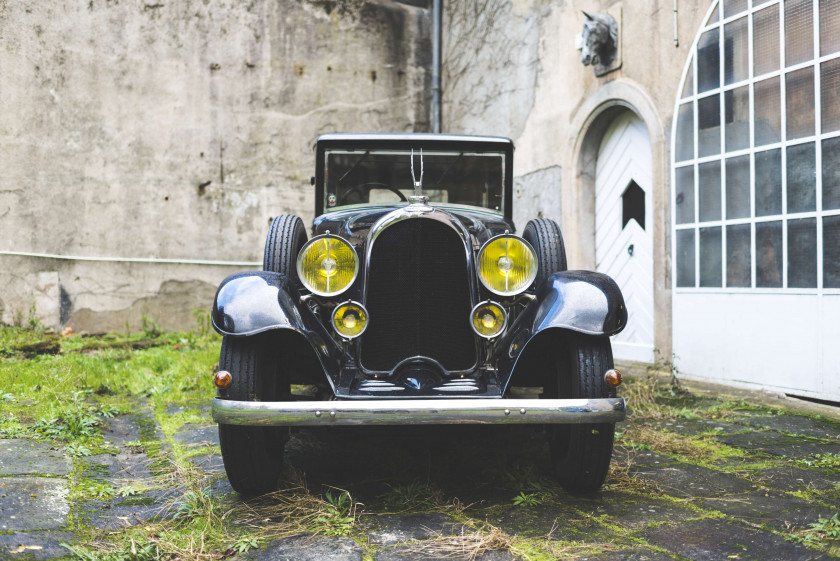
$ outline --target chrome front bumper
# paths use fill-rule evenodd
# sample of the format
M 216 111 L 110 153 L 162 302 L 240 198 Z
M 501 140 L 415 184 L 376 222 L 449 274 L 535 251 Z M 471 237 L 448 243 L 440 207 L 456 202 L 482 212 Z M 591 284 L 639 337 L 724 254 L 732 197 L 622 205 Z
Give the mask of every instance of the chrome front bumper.
M 212 418 L 220 424 L 269 426 L 278 425 L 314 426 L 323 425 L 481 424 L 558 424 L 609 423 L 623 421 L 626 414 L 625 398 L 582 399 L 448 399 L 271 402 L 236 401 L 214 398 L 212 406 Z

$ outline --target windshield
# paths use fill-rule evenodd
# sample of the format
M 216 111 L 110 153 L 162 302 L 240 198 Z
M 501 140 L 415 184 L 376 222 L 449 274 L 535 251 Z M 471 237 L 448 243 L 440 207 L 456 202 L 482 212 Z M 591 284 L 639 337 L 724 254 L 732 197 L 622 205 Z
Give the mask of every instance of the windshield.
M 414 194 L 411 166 L 411 150 L 346 150 L 337 149 L 325 151 L 325 183 L 323 208 L 326 213 L 350 205 L 399 203 Z M 422 193 L 433 203 L 468 205 L 503 213 L 505 162 L 505 152 L 423 151 L 423 184 Z M 420 180 L 420 151 L 414 150 L 414 175 Z

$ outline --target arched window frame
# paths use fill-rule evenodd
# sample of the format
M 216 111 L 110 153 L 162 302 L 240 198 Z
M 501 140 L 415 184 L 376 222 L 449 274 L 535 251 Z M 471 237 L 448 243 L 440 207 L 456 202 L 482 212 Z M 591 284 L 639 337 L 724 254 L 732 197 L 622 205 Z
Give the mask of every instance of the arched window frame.
M 682 75 L 674 108 L 671 144 L 671 225 L 672 285 L 675 291 L 819 293 L 840 294 L 840 286 L 824 287 L 824 245 L 823 226 L 825 217 L 840 217 L 840 209 L 824 209 L 822 198 L 823 140 L 840 137 L 840 128 L 824 133 L 822 129 L 821 86 L 821 70 L 824 64 L 840 58 L 840 48 L 826 55 L 821 55 L 820 0 L 812 0 L 813 56 L 806 61 L 787 65 L 785 58 L 785 0 L 715 0 L 710 7 L 695 38 Z M 789 212 L 787 197 L 787 148 L 810 143 L 814 144 L 815 206 L 813 211 Z M 788 237 L 791 220 L 813 219 L 815 223 L 815 287 L 790 286 Z M 809 69 L 813 72 L 813 134 L 788 139 L 787 122 L 788 116 L 786 79 L 794 72 Z M 755 84 L 774 78 L 779 80 L 780 110 L 780 140 L 755 146 Z M 777 9 L 779 32 L 779 63 L 776 69 L 756 76 L 754 72 L 754 14 L 768 9 Z M 780 151 L 780 167 L 781 212 L 760 216 L 756 214 L 756 154 L 769 153 L 776 150 Z M 769 230 L 775 222 L 781 224 L 781 286 L 764 287 L 758 282 L 756 227 Z M 740 156 L 749 156 L 749 215 L 741 218 L 731 218 L 726 215 L 727 161 Z M 726 150 L 726 93 L 747 87 L 749 136 L 747 148 Z M 728 286 L 727 261 L 729 256 L 727 226 L 749 225 L 749 282 L 747 286 Z M 725 83 L 725 27 L 745 18 L 747 37 L 747 74 L 745 79 Z M 716 95 L 718 100 L 720 149 L 717 154 L 699 156 L 699 100 L 710 99 Z M 715 220 L 700 220 L 700 165 L 720 162 L 720 217 Z M 698 46 L 704 34 L 717 31 L 719 86 L 698 93 Z M 720 284 L 715 286 L 702 285 L 700 247 L 701 229 L 712 233 L 717 227 L 720 239 Z M 678 176 L 690 173 L 693 183 L 691 221 L 680 221 L 677 199 Z M 693 284 L 680 274 L 682 240 L 693 239 Z M 692 154 L 687 159 L 678 158 L 681 119 L 689 119 L 692 138 Z M 723 13 L 735 4 L 743 4 L 747 7 L 729 14 Z

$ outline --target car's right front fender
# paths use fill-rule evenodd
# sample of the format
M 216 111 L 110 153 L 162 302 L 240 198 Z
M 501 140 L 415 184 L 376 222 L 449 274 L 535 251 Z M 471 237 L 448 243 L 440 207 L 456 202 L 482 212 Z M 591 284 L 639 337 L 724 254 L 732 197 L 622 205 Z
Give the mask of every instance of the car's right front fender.
M 222 335 L 233 337 L 246 337 L 273 330 L 295 332 L 308 342 L 333 387 L 339 376 L 342 350 L 323 325 L 308 307 L 294 296 L 286 277 L 279 273 L 263 271 L 249 271 L 228 276 L 220 285 L 215 298 L 212 313 L 213 326 Z

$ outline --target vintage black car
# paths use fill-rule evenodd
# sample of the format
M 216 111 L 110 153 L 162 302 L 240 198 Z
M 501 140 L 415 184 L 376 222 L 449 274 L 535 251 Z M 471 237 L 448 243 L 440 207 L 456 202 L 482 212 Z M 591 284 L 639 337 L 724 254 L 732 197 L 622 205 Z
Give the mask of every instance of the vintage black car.
M 621 375 L 614 370 L 609 336 L 623 330 L 628 316 L 619 288 L 610 277 L 590 271 L 568 271 L 561 231 L 556 223 L 543 217 L 529 221 L 519 236 L 512 221 L 513 143 L 506 138 L 431 134 L 331 134 L 318 137 L 316 149 L 315 218 L 310 239 L 300 218 L 289 215 L 276 216 L 268 230 L 262 271 L 238 273 L 223 280 L 216 295 L 211 319 L 223 337 L 212 417 L 219 423 L 221 451 L 232 488 L 246 495 L 275 489 L 291 425 L 321 425 L 484 423 L 531 423 L 546 434 L 559 481 L 570 492 L 589 492 L 600 488 L 609 468 L 615 422 L 625 419 L 625 400 L 615 396 Z M 317 399 L 295 400 L 289 385 L 307 385 L 319 388 Z M 527 399 L 519 388 L 539 388 Z

